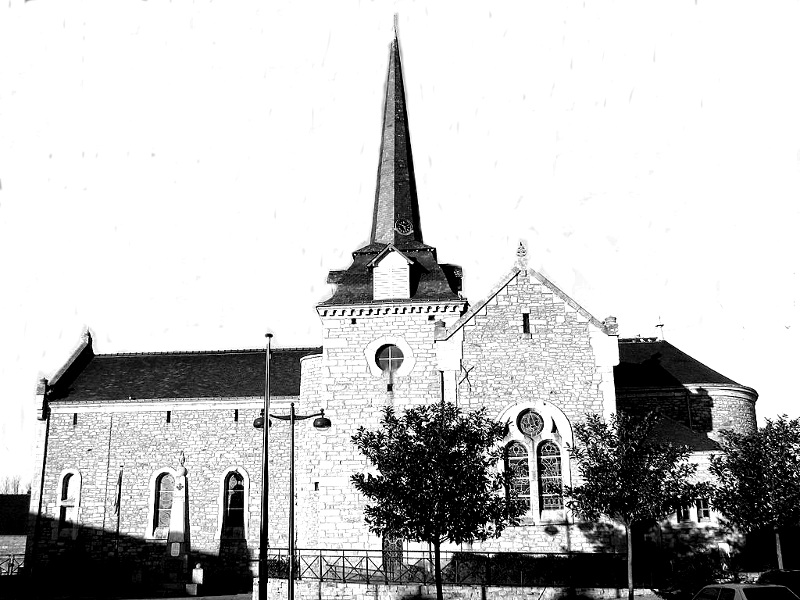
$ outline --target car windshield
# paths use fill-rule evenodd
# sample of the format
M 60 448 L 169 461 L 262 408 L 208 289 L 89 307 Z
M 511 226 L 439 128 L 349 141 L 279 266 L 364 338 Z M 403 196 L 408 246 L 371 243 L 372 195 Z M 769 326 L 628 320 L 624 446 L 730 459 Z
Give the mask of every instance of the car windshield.
M 747 600 L 798 600 L 797 596 L 793 594 L 790 590 L 784 587 L 753 586 L 749 586 L 742 589 L 743 594 Z

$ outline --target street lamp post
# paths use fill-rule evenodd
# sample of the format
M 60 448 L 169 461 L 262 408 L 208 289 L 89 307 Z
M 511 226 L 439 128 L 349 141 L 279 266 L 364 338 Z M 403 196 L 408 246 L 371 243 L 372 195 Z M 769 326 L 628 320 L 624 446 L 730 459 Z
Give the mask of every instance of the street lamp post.
M 295 403 L 291 402 L 289 415 L 276 415 L 268 412 L 268 403 L 266 406 L 264 414 L 279 420 L 290 421 L 290 478 L 289 485 L 290 491 L 289 514 L 289 551 L 288 600 L 294 600 L 294 575 L 295 541 L 294 509 L 295 493 L 295 421 L 314 418 L 313 427 L 323 430 L 330 428 L 331 424 L 330 420 L 324 416 L 324 410 L 308 415 L 298 415 L 295 411 Z M 264 600 L 266 597 L 266 570 L 263 566 L 264 558 L 260 555 L 259 572 L 259 595 L 264 590 Z M 266 428 L 264 425 L 265 417 L 255 418 L 253 425 L 257 428 L 263 428 L 266 433 L 271 426 L 271 421 Z M 262 532 L 266 532 L 268 516 L 266 509 L 262 508 Z M 268 452 L 264 452 L 262 458 L 264 466 L 268 458 Z M 266 506 L 262 498 L 262 507 Z M 265 466 L 262 471 L 267 471 Z M 269 438 L 265 435 L 265 440 Z
M 259 586 L 259 595 L 261 599 L 261 587 L 263 584 L 264 596 L 266 598 L 267 582 L 266 553 L 268 553 L 268 492 L 269 488 L 268 479 L 268 465 L 269 427 L 263 427 L 261 462 L 262 472 L 261 515 L 259 549 L 259 562 L 258 566 Z M 266 336 L 265 383 L 264 404 L 262 414 L 268 416 L 270 408 L 270 375 L 271 341 L 273 334 L 267 332 Z

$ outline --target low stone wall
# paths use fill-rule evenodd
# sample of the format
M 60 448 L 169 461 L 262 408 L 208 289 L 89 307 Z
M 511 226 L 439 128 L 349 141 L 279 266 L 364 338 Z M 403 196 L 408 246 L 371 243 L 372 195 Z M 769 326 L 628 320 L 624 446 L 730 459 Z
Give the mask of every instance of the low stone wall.
M 436 586 L 414 585 L 395 585 L 309 581 L 295 581 L 295 598 L 315 598 L 319 600 L 432 600 L 436 598 Z M 573 598 L 608 600 L 627 597 L 628 589 L 606 588 L 521 587 L 449 585 L 444 587 L 444 596 L 449 600 L 515 600 L 519 599 L 554 600 Z M 287 580 L 279 579 L 270 579 L 268 586 L 268 594 L 263 596 L 263 600 L 284 600 L 287 596 Z M 634 594 L 642 600 L 655 597 L 650 589 L 637 589 Z M 261 600 L 258 578 L 254 578 L 252 600 Z
M 0 555 L 9 554 L 17 554 L 24 555 L 26 544 L 26 535 L 0 535 Z

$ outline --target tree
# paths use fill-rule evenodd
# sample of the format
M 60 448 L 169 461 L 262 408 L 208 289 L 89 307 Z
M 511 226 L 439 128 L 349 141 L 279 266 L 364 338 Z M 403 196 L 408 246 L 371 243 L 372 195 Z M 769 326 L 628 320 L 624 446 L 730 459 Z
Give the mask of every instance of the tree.
M 765 426 L 750 434 L 742 434 L 727 430 L 722 433 L 721 454 L 712 456 L 710 470 L 717 480 L 713 494 L 713 504 L 731 524 L 746 532 L 767 528 L 774 530 L 778 567 L 784 569 L 781 547 L 780 528 L 800 524 L 800 419 L 790 420 L 784 415 L 775 420 L 766 420 Z
M 437 599 L 442 600 L 442 578 L 440 560 L 440 546 L 445 540 L 458 544 L 497 537 L 508 524 L 517 524 L 524 507 L 508 485 L 508 475 L 497 469 L 502 452 L 499 443 L 507 433 L 506 426 L 487 418 L 485 409 L 465 414 L 453 404 L 442 402 L 408 409 L 399 418 L 391 407 L 384 409 L 380 430 L 371 432 L 361 426 L 351 440 L 376 469 L 379 473 L 358 473 L 351 476 L 352 483 L 370 502 L 365 508 L 365 519 L 371 531 L 379 536 L 392 536 L 431 544 L 433 548 Z
M 30 483 L 23 487 L 21 477 L 18 475 L 14 476 L 7 476 L 0 480 L 0 494 L 19 494 L 28 493 L 30 490 Z
M 690 483 L 697 466 L 688 462 L 689 448 L 654 442 L 652 435 L 659 416 L 651 414 L 644 417 L 636 418 L 614 414 L 607 423 L 598 415 L 587 415 L 586 422 L 575 426 L 576 445 L 568 447 L 571 457 L 575 460 L 582 483 L 573 487 L 565 486 L 566 506 L 581 518 L 592 521 L 605 517 L 625 526 L 627 540 L 627 570 L 629 599 L 633 600 L 633 559 L 631 530 L 634 525 L 662 519 L 676 511 L 677 507 L 710 493 L 708 483 Z

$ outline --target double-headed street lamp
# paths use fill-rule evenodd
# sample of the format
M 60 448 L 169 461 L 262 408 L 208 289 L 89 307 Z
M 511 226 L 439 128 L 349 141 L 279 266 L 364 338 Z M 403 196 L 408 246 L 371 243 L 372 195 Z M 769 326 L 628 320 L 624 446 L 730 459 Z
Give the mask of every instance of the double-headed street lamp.
M 313 426 L 318 429 L 325 430 L 331 428 L 331 421 L 324 416 L 324 410 L 308 415 L 298 415 L 295 411 L 295 403 L 291 402 L 289 415 L 276 415 L 270 413 L 270 372 L 271 342 L 272 334 L 266 334 L 267 340 L 265 376 L 265 390 L 263 414 L 254 420 L 253 427 L 263 429 L 262 464 L 262 493 L 259 562 L 259 598 L 267 599 L 267 582 L 268 578 L 266 563 L 268 548 L 268 467 L 269 433 L 271 420 L 265 428 L 265 416 L 290 422 L 290 478 L 289 487 L 290 491 L 289 514 L 289 555 L 288 600 L 294 600 L 294 570 L 295 536 L 294 516 L 295 482 L 294 472 L 295 468 L 295 421 L 314 418 Z

